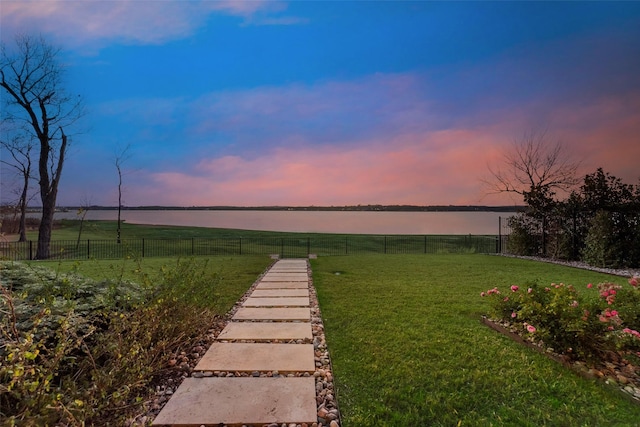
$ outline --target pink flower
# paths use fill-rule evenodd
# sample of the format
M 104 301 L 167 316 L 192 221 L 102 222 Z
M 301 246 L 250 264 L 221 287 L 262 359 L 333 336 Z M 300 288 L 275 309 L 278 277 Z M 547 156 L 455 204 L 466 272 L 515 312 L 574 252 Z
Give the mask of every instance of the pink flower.
M 511 291 L 513 292 L 517 292 L 519 289 L 519 287 L 515 285 L 512 285 L 511 287 Z
M 532 288 L 528 288 L 527 293 L 530 294 L 534 291 L 533 290 Z
M 640 339 L 640 332 L 633 330 L 629 328 L 625 328 L 624 327 L 623 332 L 631 335 L 639 339 Z
M 629 284 L 634 287 L 637 287 L 638 285 L 638 278 L 639 277 L 635 276 L 630 279 L 629 280 Z
M 570 306 L 576 308 L 574 307 L 578 307 L 579 304 L 577 300 L 574 300 L 570 305 Z
M 618 312 L 616 310 L 612 310 L 611 312 L 610 310 L 610 317 L 614 317 L 618 315 Z
M 485 292 L 481 292 L 480 296 L 483 297 L 485 297 L 486 293 L 485 295 Z
M 511 316 L 512 318 L 516 318 L 517 317 L 517 313 L 516 312 L 512 312 Z
M 509 301 L 509 297 L 505 297 L 503 301 L 506 301 L 504 302 Z
M 525 323 L 525 326 L 528 332 L 530 333 L 534 333 L 536 332 L 536 328 L 533 326 Z
M 593 286 L 590 282 L 587 286 L 587 288 L 591 289 Z

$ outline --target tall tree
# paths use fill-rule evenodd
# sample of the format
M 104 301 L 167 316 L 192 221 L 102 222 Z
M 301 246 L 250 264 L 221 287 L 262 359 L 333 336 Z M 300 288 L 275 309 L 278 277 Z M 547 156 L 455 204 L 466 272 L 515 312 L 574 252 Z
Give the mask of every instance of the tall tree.
M 3 43 L 0 54 L 0 86 L 6 94 L 3 113 L 12 120 L 25 124 L 38 143 L 39 151 L 37 167 L 39 176 L 38 180 L 42 207 L 42 216 L 40 221 L 36 259 L 45 259 L 49 257 L 51 235 L 59 185 L 69 142 L 65 129 L 73 125 L 83 114 L 83 103 L 79 96 L 69 94 L 64 86 L 63 78 L 65 70 L 58 60 L 60 50 L 47 43 L 44 38 L 18 34 L 15 39 L 15 49 L 9 50 Z
M 557 206 L 556 191 L 568 191 L 579 183 L 577 172 L 581 163 L 574 160 L 559 141 L 552 141 L 547 134 L 547 130 L 535 130 L 524 134 L 522 138 L 515 140 L 511 148 L 505 152 L 502 163 L 497 167 L 489 167 L 491 177 L 485 181 L 491 193 L 513 193 L 521 195 L 528 208 L 526 215 L 534 219 L 533 225 L 539 225 L 539 232 L 531 229 L 530 233 L 539 233 L 542 239 L 541 246 L 542 254 L 547 254 L 547 245 L 548 221 L 552 212 Z
M 117 243 L 121 243 L 121 215 L 122 205 L 123 183 L 123 166 L 124 162 L 129 159 L 130 155 L 129 151 L 132 146 L 128 145 L 122 149 L 118 148 L 114 158 L 114 163 L 117 171 L 118 177 L 118 204 L 117 227 Z
M 544 208 L 555 195 L 557 190 L 568 191 L 580 182 L 577 173 L 581 162 L 573 160 L 571 155 L 559 141 L 554 142 L 549 137 L 546 130 L 536 131 L 534 130 L 524 134 L 522 138 L 514 141 L 510 149 L 505 152 L 502 163 L 497 167 L 489 166 L 490 178 L 485 181 L 491 193 L 515 193 L 523 196 L 523 201 L 532 208 Z
M 27 206 L 29 199 L 29 193 L 30 181 L 32 173 L 32 150 L 34 147 L 33 139 L 28 135 L 10 130 L 8 126 L 4 126 L 8 123 L 3 123 L 2 130 L 0 137 L 0 147 L 9 157 L 4 157 L 0 156 L 0 163 L 13 168 L 20 179 L 21 184 L 18 190 L 17 212 L 19 215 L 19 226 L 18 230 L 20 243 L 26 241 L 26 216 Z

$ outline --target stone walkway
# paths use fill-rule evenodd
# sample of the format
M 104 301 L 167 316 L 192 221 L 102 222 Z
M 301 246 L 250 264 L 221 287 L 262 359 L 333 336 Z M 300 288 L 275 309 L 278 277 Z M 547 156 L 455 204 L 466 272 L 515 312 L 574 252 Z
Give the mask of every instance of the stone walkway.
M 323 372 L 318 355 L 318 337 L 314 337 L 310 294 L 313 290 L 306 259 L 285 259 L 277 261 L 257 283 L 235 312 L 232 318 L 197 365 L 191 377 L 185 379 L 153 422 L 153 426 L 207 426 L 211 425 L 244 426 L 313 426 L 324 425 L 339 426 L 337 421 L 317 416 L 328 414 L 324 404 L 318 405 L 323 399 L 316 394 L 323 388 L 317 386 L 318 372 Z M 337 418 L 337 409 L 333 409 L 333 418 Z

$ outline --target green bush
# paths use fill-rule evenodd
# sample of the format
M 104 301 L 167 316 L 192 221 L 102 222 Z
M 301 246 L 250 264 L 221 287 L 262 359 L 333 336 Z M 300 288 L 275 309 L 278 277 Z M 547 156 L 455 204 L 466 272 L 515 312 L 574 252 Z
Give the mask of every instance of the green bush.
M 536 231 L 538 227 L 536 220 L 524 214 L 520 214 L 509 218 L 508 224 L 511 229 L 507 243 L 507 251 L 512 254 L 516 255 L 527 256 L 537 255 L 539 252 L 538 240 L 536 236 Z
M 175 267 L 163 269 L 163 278 L 154 286 L 148 283 L 93 281 L 73 275 L 59 275 L 49 270 L 12 263 L 1 263 L 3 282 L 1 286 L 0 318 L 0 417 L 10 425 L 121 425 L 131 413 L 137 411 L 151 392 L 150 385 L 155 375 L 167 367 L 168 356 L 189 346 L 207 331 L 215 314 L 207 305 L 217 295 L 214 291 L 220 279 L 219 275 L 206 268 L 206 262 L 193 261 L 178 261 Z
M 550 351 L 564 355 L 571 359 L 594 360 L 606 359 L 611 352 L 622 351 L 637 352 L 640 348 L 640 335 L 637 331 L 640 327 L 640 291 L 637 287 L 638 278 L 634 278 L 629 281 L 630 286 L 624 287 L 611 283 L 603 283 L 598 286 L 599 297 L 589 297 L 579 292 L 573 285 L 555 284 L 544 287 L 534 284 L 522 286 L 512 286 L 508 291 L 502 292 L 496 287 L 480 294 L 491 299 L 491 307 L 490 318 L 506 325 L 536 343 L 541 344 Z

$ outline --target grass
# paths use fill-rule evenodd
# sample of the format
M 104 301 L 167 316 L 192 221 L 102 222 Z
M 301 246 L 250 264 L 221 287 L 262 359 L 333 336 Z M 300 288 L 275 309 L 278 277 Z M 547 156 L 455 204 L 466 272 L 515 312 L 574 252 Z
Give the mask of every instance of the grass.
M 167 258 L 155 258 L 112 260 L 60 261 L 36 261 L 29 264 L 50 268 L 61 273 L 74 273 L 98 281 L 108 279 L 116 281 L 127 280 L 138 282 L 148 282 L 152 285 L 164 279 L 163 272 L 170 270 L 179 271 L 186 268 L 190 269 L 197 268 L 199 273 L 206 276 L 216 277 L 215 284 L 213 280 L 206 289 L 201 289 L 202 294 L 206 294 L 209 309 L 213 310 L 216 314 L 223 315 L 231 309 L 235 303 L 247 290 L 256 279 L 267 267 L 272 262 L 268 257 L 262 256 L 233 257 Z
M 468 425 L 521 426 L 560 425 L 638 425 L 640 406 L 630 402 L 617 391 L 599 382 L 584 379 L 534 351 L 521 346 L 481 324 L 479 319 L 488 309 L 488 303 L 479 293 L 495 286 L 505 287 L 513 284 L 562 282 L 578 286 L 610 280 L 620 282 L 625 279 L 577 269 L 523 260 L 481 255 L 383 256 L 326 257 L 311 261 L 335 377 L 339 403 L 345 426 L 399 426 L 418 425 L 441 426 Z
M 444 235 L 371 235 L 303 233 L 213 229 L 197 227 L 152 226 L 123 223 L 120 243 L 116 242 L 116 221 L 95 221 L 85 222 L 82 234 L 79 240 L 79 221 L 65 220 L 54 230 L 50 249 L 52 258 L 63 259 L 111 258 L 116 259 L 126 256 L 147 257 L 188 256 L 257 255 L 280 254 L 286 257 L 305 257 L 311 253 L 323 256 L 383 253 L 467 253 L 493 253 L 496 249 L 496 236 Z M 0 255 L 16 260 L 30 259 L 34 253 L 33 242 L 36 236 L 32 233 L 27 236 L 32 242 L 15 243 L 0 249 Z

